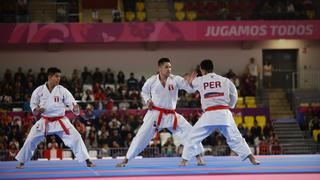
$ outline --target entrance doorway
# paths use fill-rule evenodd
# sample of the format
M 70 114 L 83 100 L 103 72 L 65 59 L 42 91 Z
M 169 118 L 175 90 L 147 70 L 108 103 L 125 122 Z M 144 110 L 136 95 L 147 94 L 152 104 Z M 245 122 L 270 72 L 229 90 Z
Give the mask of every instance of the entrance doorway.
M 266 49 L 264 50 L 263 51 L 263 65 L 269 62 L 272 66 L 271 88 L 272 87 L 273 88 L 292 89 L 294 85 L 296 87 L 296 84 L 297 85 L 295 76 L 297 71 L 297 61 L 298 49 Z

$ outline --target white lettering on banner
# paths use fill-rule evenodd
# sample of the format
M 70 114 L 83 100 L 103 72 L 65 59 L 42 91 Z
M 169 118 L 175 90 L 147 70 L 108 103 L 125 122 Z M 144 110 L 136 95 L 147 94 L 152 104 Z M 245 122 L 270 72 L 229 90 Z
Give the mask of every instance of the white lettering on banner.
M 207 37 L 232 36 L 230 37 L 241 36 L 265 36 L 269 35 L 274 36 L 291 36 L 312 35 L 314 32 L 314 25 L 304 25 L 300 24 L 302 25 L 269 25 L 271 26 L 265 25 L 250 25 L 237 26 L 233 25 L 229 26 L 225 25 L 221 26 L 207 26 L 207 30 L 205 36 Z
M 255 25 L 253 26 L 208 26 L 207 28 L 206 37 L 212 36 L 216 37 L 217 36 L 258 36 L 263 36 L 267 34 L 267 26 L 264 25 L 260 26 Z
M 270 25 L 271 31 L 271 35 L 274 36 L 291 36 L 300 35 L 298 36 L 305 35 L 312 35 L 314 30 L 314 26 L 312 25 L 272 25 L 271 27 Z

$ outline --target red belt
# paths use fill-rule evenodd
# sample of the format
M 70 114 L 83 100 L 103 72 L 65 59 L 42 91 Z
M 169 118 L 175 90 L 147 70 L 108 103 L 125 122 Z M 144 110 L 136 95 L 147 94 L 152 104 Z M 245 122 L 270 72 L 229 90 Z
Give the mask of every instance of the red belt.
M 65 118 L 63 117 L 65 116 L 54 117 L 50 117 L 42 116 L 43 119 L 44 117 L 45 123 L 45 136 L 47 133 L 47 126 L 49 122 L 51 122 L 58 121 L 64 132 L 68 135 L 70 134 L 69 131 L 64 124 L 61 119 Z
M 159 127 L 160 126 L 163 114 L 163 113 L 167 115 L 168 114 L 174 114 L 174 119 L 173 130 L 176 130 L 177 126 L 177 120 L 176 111 L 174 110 L 166 109 L 155 106 L 153 106 L 152 109 L 155 110 L 159 111 L 160 113 L 158 117 L 157 123 L 157 127 Z
M 212 106 L 205 109 L 206 113 L 207 111 L 211 111 L 225 109 L 230 109 L 230 107 L 228 106 Z

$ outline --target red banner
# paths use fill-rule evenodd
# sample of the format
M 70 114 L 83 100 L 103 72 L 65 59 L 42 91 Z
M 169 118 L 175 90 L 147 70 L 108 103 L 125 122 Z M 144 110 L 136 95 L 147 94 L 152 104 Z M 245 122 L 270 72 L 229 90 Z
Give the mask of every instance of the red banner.
M 320 20 L 312 21 L 228 21 L 184 22 L 145 22 L 123 23 L 106 23 L 88 24 L 72 23 L 64 24 L 60 23 L 44 24 L 31 23 L 19 24 L 0 24 L 1 31 L 0 36 L 0 43 L 5 44 L 20 44 L 43 43 L 98 43 L 121 42 L 164 42 L 187 41 L 217 41 L 226 40 L 230 41 L 245 40 L 259 40 L 282 39 L 309 39 L 315 40 L 320 39 Z

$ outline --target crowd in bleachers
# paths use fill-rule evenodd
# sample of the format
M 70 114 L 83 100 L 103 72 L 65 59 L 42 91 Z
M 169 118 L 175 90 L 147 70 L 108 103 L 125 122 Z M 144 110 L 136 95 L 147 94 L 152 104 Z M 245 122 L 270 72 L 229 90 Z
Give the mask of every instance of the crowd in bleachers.
M 315 142 L 320 143 L 320 104 L 318 103 L 301 103 L 299 108 L 298 110 L 300 114 L 301 112 L 302 118 L 303 118 L 301 123 L 300 124 L 301 129 L 305 131 L 309 132 L 310 137 L 312 137 Z
M 261 19 L 265 20 L 306 19 L 318 19 L 319 15 L 317 3 L 311 0 L 288 0 L 284 1 L 266 0 L 257 1 L 241 0 L 166 0 L 159 2 L 165 4 L 165 8 L 170 10 L 171 20 L 176 21 L 216 20 L 257 20 Z M 47 0 L 39 3 L 42 4 L 49 4 L 56 8 L 53 14 L 55 17 L 55 22 L 97 22 L 144 21 L 148 21 L 148 15 L 147 10 L 148 6 L 151 2 L 147 0 L 140 0 L 106 1 L 106 6 L 111 10 L 98 6 L 101 4 L 92 2 L 90 6 L 83 2 L 75 0 Z M 0 4 L 0 22 L 35 22 L 39 21 L 38 17 L 32 17 L 40 14 L 34 13 L 42 8 L 36 9 L 43 6 L 35 5 L 34 0 L 18 0 L 14 1 L 8 0 L 4 0 Z M 91 11 L 89 20 L 87 17 L 79 18 L 79 14 L 88 15 L 82 11 Z M 102 17 L 105 13 L 109 13 L 112 19 Z M 44 17 L 50 13 L 43 13 Z M 98 7 L 93 7 L 96 3 Z M 162 20 L 159 16 L 158 20 Z M 159 10 L 157 6 L 154 7 Z
M 141 88 L 146 80 L 143 75 L 140 79 L 136 78 L 134 73 L 130 73 L 129 78 L 121 71 L 115 72 L 108 68 L 105 72 L 97 68 L 92 72 L 85 66 L 82 72 L 76 69 L 72 72 L 71 79 L 63 75 L 60 82 L 64 86 L 71 91 L 71 92 L 82 107 L 83 113 L 78 117 L 71 120 L 82 136 L 86 144 L 90 148 L 100 148 L 107 152 L 109 148 L 125 148 L 129 146 L 133 137 L 142 123 L 143 114 L 141 112 L 132 114 L 120 112 L 121 110 L 134 109 L 143 109 L 140 93 Z M 2 99 L 0 117 L 0 143 L 3 149 L 7 149 L 9 153 L 8 160 L 21 148 L 30 128 L 37 119 L 31 114 L 28 103 L 30 100 L 31 94 L 36 87 L 46 82 L 47 77 L 45 68 L 41 68 L 39 73 L 35 74 L 31 68 L 25 74 L 22 68 L 18 68 L 15 73 L 10 69 L 6 69 L 0 84 L 0 92 Z M 249 124 L 247 118 L 236 121 L 243 135 L 251 146 L 259 147 L 260 141 L 267 141 L 270 145 L 274 143 L 269 141 L 269 137 L 275 137 L 271 128 L 265 117 L 262 121 L 252 116 Z M 181 151 L 181 145 L 171 138 L 160 141 L 154 140 L 152 146 L 159 147 L 165 155 L 178 155 Z M 178 108 L 200 108 L 199 95 L 198 93 L 191 94 L 181 91 L 179 94 Z M 220 133 L 215 133 L 204 141 L 204 145 L 209 145 L 217 148 L 221 146 L 220 150 L 224 149 L 225 153 L 229 149 Z M 240 97 L 237 103 L 237 108 L 253 108 L 257 107 L 255 102 L 254 93 L 250 96 Z M 35 157 L 41 157 L 48 148 L 52 138 L 48 137 L 46 143 L 41 143 L 38 147 L 38 151 Z M 225 75 L 229 78 L 234 81 L 237 87 L 241 89 L 242 80 L 231 70 Z M 22 109 L 26 113 L 22 116 L 13 116 L 7 113 L 12 111 L 14 107 L 20 107 L 19 103 L 23 103 Z M 200 114 L 196 111 L 188 114 L 184 114 L 191 124 L 195 124 Z M 63 147 L 63 144 L 58 137 L 56 139 L 59 149 Z M 105 112 L 101 114 L 93 113 L 98 110 L 102 110 Z M 251 95 L 244 90 L 239 92 L 246 92 L 242 95 Z M 14 106 L 7 109 L 7 104 L 12 104 Z M 254 125 L 256 121 L 260 123 Z M 257 126 L 261 128 L 256 130 Z M 243 121 L 244 125 L 240 125 Z
M 69 79 L 64 74 L 61 78 L 60 84 L 66 87 L 74 96 L 76 100 L 86 102 L 93 102 L 94 108 L 99 109 L 141 109 L 142 107 L 140 91 L 146 79 L 143 75 L 137 79 L 132 71 L 130 74 L 128 79 L 122 71 L 114 72 L 108 67 L 105 72 L 97 68 L 92 72 L 86 66 L 81 73 L 78 69 L 74 69 Z M 0 82 L 0 93 L 2 97 L 6 96 L 6 101 L 13 102 L 28 102 L 30 99 L 32 91 L 38 86 L 44 84 L 47 79 L 45 68 L 41 68 L 39 73 L 35 74 L 32 68 L 25 73 L 20 66 L 15 73 L 10 69 L 6 69 Z M 246 71 L 241 77 L 237 75 L 230 69 L 224 76 L 230 79 L 235 85 L 239 91 L 239 96 L 251 97 L 256 95 L 258 70 L 257 65 L 252 57 Z M 198 94 L 188 94 L 181 90 L 179 94 L 181 100 L 180 100 L 177 107 L 200 107 Z M 255 105 L 255 102 L 253 98 L 245 100 L 246 104 Z M 238 105 L 243 105 L 243 98 L 240 97 Z

